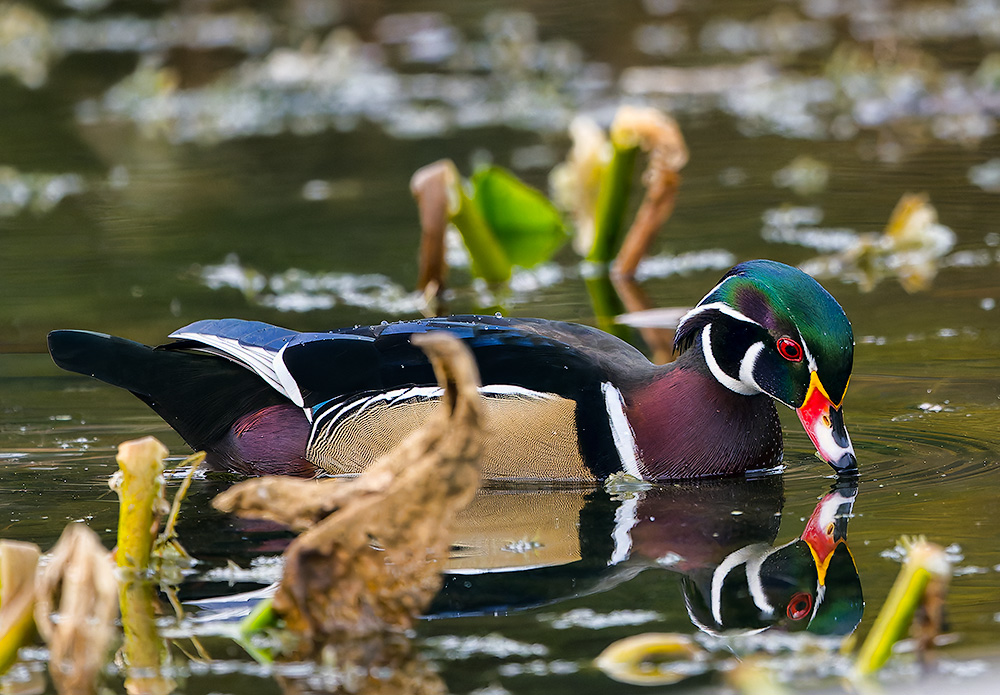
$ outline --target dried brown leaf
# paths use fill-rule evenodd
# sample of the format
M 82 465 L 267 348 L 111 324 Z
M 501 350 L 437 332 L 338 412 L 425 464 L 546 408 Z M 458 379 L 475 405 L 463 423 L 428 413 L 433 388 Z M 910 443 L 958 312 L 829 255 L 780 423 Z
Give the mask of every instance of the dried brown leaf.
M 429 295 L 434 295 L 443 287 L 447 271 L 445 260 L 445 234 L 451 216 L 458 208 L 459 202 L 457 192 L 459 176 L 456 166 L 451 160 L 444 159 L 422 167 L 413 174 L 410 183 L 411 192 L 417 203 L 422 233 L 419 260 L 419 271 L 417 288 Z
M 35 618 L 39 631 L 47 641 L 50 651 L 50 673 L 58 691 L 63 695 L 70 693 L 90 694 L 96 691 L 97 676 L 106 661 L 110 642 L 115 632 L 114 621 L 118 611 L 118 586 L 111 554 L 103 546 L 95 533 L 85 525 L 74 523 L 65 528 L 38 580 Z M 59 620 L 52 618 L 55 612 Z
M 648 154 L 648 164 L 642 178 L 646 191 L 635 218 L 623 241 L 614 264 L 614 275 L 632 277 L 659 230 L 673 212 L 680 183 L 679 171 L 688 163 L 689 152 L 679 127 L 671 117 L 656 109 L 624 106 L 617 113 L 611 128 L 611 139 L 617 143 L 634 143 Z
M 336 511 L 298 537 L 285 552 L 285 574 L 273 602 L 290 629 L 302 636 L 301 653 L 315 653 L 323 644 L 407 629 L 441 587 L 440 572 L 447 558 L 455 515 L 471 501 L 479 485 L 482 442 L 478 371 L 470 352 L 456 339 L 444 334 L 428 334 L 412 339 L 426 351 L 444 391 L 439 408 L 427 423 L 355 480 L 305 481 L 275 478 L 246 481 L 215 499 L 217 508 L 251 516 L 279 519 L 300 528 L 308 526 L 327 509 Z

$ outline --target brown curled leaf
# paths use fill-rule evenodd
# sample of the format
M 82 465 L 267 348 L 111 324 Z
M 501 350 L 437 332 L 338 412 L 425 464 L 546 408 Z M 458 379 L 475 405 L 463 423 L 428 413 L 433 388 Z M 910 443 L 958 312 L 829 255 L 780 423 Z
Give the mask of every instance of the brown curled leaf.
M 482 445 L 481 407 L 478 392 L 479 377 L 472 355 L 457 339 L 445 334 L 426 334 L 412 339 L 426 351 L 444 391 L 439 407 L 425 425 L 354 480 L 306 481 L 274 478 L 245 481 L 217 498 L 214 504 L 222 510 L 257 517 L 281 519 L 302 529 L 326 510 L 336 510 L 300 535 L 285 552 L 285 572 L 274 600 L 274 609 L 284 618 L 287 626 L 301 636 L 300 654 L 315 653 L 323 644 L 408 629 L 441 587 L 440 572 L 448 556 L 454 518 L 473 498 L 479 486 Z
M 689 152 L 679 127 L 673 118 L 656 109 L 624 106 L 619 109 L 611 129 L 611 137 L 614 142 L 635 143 L 648 154 L 648 163 L 642 179 L 646 191 L 636 216 L 623 241 L 615 261 L 613 271 L 616 276 L 633 277 L 639 264 L 659 230 L 673 212 L 680 183 L 679 171 L 688 163 Z
M 94 532 L 84 524 L 75 523 L 67 525 L 38 578 L 35 618 L 38 629 L 49 645 L 51 677 L 59 693 L 96 693 L 97 678 L 107 659 L 110 642 L 115 633 L 114 620 L 118 612 L 118 587 L 113 560 Z

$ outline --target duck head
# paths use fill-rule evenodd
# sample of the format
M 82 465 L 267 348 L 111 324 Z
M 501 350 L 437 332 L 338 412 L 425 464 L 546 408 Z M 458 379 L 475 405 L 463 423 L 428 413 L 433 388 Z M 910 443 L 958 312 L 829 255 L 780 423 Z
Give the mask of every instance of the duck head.
M 761 541 L 735 549 L 722 559 L 709 576 L 693 574 L 684 577 L 682 584 L 686 607 L 694 624 L 710 635 L 733 631 L 746 634 L 776 627 L 789 632 L 806 630 L 815 634 L 845 636 L 853 632 L 862 619 L 865 605 L 860 577 L 847 541 L 847 528 L 857 493 L 857 479 L 840 479 L 816 506 L 799 538 L 777 547 Z
M 854 342 L 851 324 L 837 301 L 811 277 L 796 268 L 773 261 L 757 260 L 735 265 L 711 291 L 678 324 L 674 348 L 682 352 L 697 343 L 712 376 L 730 391 L 749 396 L 763 393 L 795 410 L 821 457 L 839 472 L 849 473 L 857 470 L 857 460 L 844 423 L 842 404 L 851 374 Z

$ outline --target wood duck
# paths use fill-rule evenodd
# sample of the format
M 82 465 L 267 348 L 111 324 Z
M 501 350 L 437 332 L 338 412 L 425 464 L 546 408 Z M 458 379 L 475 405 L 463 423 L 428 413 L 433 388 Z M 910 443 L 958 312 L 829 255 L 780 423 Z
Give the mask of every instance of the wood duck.
M 484 456 L 484 476 L 494 479 L 597 481 L 619 471 L 648 481 L 730 475 L 776 467 L 782 459 L 782 435 L 774 401 L 794 408 L 821 457 L 839 472 L 856 472 L 856 458 L 845 426 L 841 407 L 852 367 L 854 334 L 841 306 L 815 280 L 793 267 L 758 259 L 735 266 L 679 323 L 675 338 L 676 362 L 657 367 L 630 345 L 595 328 L 540 319 L 469 316 L 424 319 L 306 334 L 258 322 L 230 319 L 198 321 L 171 334 L 175 342 L 154 348 L 121 338 L 86 331 L 58 330 L 49 334 L 49 350 L 57 366 L 130 390 L 166 420 L 194 449 L 206 450 L 208 466 L 243 474 L 356 474 L 422 424 L 441 394 L 427 359 L 409 340 L 416 334 L 445 330 L 459 337 L 476 354 L 489 429 Z
M 452 550 L 443 570 L 443 585 L 426 613 L 436 617 L 507 614 L 613 591 L 644 573 L 654 573 L 659 578 L 638 580 L 646 587 L 656 586 L 660 609 L 669 603 L 665 586 L 676 582 L 690 621 L 700 630 L 713 635 L 750 634 L 764 630 L 807 631 L 821 635 L 847 635 L 857 627 L 865 611 L 861 580 L 847 541 L 847 530 L 857 492 L 857 477 L 841 477 L 819 501 L 804 527 L 784 514 L 784 480 L 778 475 L 745 478 L 734 477 L 680 481 L 639 490 L 610 492 L 601 487 L 485 486 L 456 520 Z M 282 552 L 291 534 L 279 536 L 254 520 L 229 517 L 211 523 L 212 534 L 192 532 L 198 556 L 222 567 L 232 558 L 235 547 L 249 565 L 252 559 Z M 184 602 L 205 611 L 192 618 L 197 621 L 242 620 L 259 600 L 274 595 L 276 584 L 249 591 L 219 594 L 219 587 L 201 577 L 191 577 L 180 587 Z M 799 536 L 779 545 L 774 541 L 789 526 L 803 529 Z M 188 518 L 187 523 L 205 529 L 204 519 Z

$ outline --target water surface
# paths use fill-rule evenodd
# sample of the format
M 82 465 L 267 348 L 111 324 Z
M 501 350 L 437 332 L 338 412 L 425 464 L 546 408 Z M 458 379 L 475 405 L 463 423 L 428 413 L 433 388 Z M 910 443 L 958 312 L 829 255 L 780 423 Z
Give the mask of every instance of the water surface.
M 998 95 L 987 58 L 1000 46 L 993 4 L 972 2 L 931 10 L 909 5 L 865 12 L 835 3 L 716 3 L 709 8 L 650 1 L 610 12 L 604 3 L 527 3 L 511 14 L 505 4 L 422 3 L 417 17 L 377 3 L 300 3 L 286 15 L 247 9 L 241 31 L 221 28 L 215 40 L 165 30 L 164 18 L 189 15 L 184 4 L 159 4 L 127 32 L 98 31 L 130 16 L 115 3 L 89 12 L 35 5 L 52 48 L 0 78 L 0 205 L 0 534 L 50 547 L 67 521 L 84 520 L 111 546 L 118 502 L 106 486 L 118 442 L 148 433 L 162 438 L 180 460 L 186 451 L 180 439 L 132 396 L 54 368 L 44 354 L 44 335 L 54 327 L 98 330 L 156 344 L 172 330 L 200 318 L 238 316 L 310 330 L 414 316 L 418 224 L 407 182 L 414 169 L 448 156 L 467 174 L 476 162 L 494 160 L 544 190 L 548 171 L 566 153 L 568 119 L 583 111 L 606 126 L 619 102 L 652 103 L 675 113 L 691 149 L 676 212 L 654 246 L 653 255 L 690 259 L 685 273 L 655 273 L 642 284 L 653 306 L 691 307 L 732 262 L 761 256 L 799 265 L 819 255 L 815 242 L 839 233 L 879 232 L 903 192 L 926 192 L 955 239 L 927 290 L 909 293 L 891 276 L 867 290 L 845 275 L 822 280 L 851 317 L 857 340 L 855 370 L 845 407 L 862 472 L 848 535 L 866 603 L 860 634 L 867 631 L 900 567 L 893 549 L 902 534 L 921 534 L 951 549 L 955 565 L 943 662 L 992 669 L 972 656 L 1000 646 L 1000 532 L 995 507 L 1000 481 L 1000 201 L 996 179 Z M 540 557 L 534 570 L 509 574 L 519 594 L 450 608 L 420 626 L 416 639 L 453 692 L 606 692 L 612 684 L 589 663 L 611 641 L 643 630 L 700 634 L 684 602 L 684 572 L 663 563 L 646 569 L 633 546 L 615 556 L 617 500 L 598 490 L 588 498 L 562 498 L 547 522 L 574 569 Z M 784 413 L 787 468 L 760 492 L 707 505 L 699 530 L 780 546 L 795 540 L 832 482 L 791 413 Z M 186 589 L 191 597 L 257 587 L 253 577 L 231 583 L 207 572 L 232 560 L 244 567 L 280 551 L 285 535 L 236 525 L 207 509 L 218 483 L 200 479 L 184 512 L 183 541 L 205 563 Z M 566 248 L 538 286 L 514 294 L 503 309 L 511 315 L 596 322 L 573 252 Z M 223 661 L 202 668 L 177 658 L 186 691 L 278 692 L 278 683 L 234 647 L 213 643 Z M 345 64 L 297 84 L 294 60 L 306 60 L 336 26 Z M 797 193 L 780 172 L 803 154 L 827 166 L 826 186 Z M 704 78 L 652 78 L 634 68 L 720 68 L 725 86 L 706 91 Z M 453 273 L 455 311 L 482 309 L 460 269 Z M 781 237 L 768 221 L 798 207 L 805 222 Z M 288 279 L 305 277 L 339 287 L 292 297 Z M 675 511 L 705 498 L 697 488 L 665 504 Z M 709 672 L 679 689 L 715 688 L 720 676 Z M 678 534 L 662 514 L 655 533 L 676 543 Z M 284 81 L 260 77 L 285 54 Z M 232 286 L 281 277 L 254 295 Z M 843 67 L 848 49 L 863 66 L 856 74 Z M 500 616 L 487 611 L 506 601 L 519 609 Z M 540 509 L 553 500 L 549 491 L 535 491 Z M 230 18 L 227 8 L 208 6 L 206 12 Z

